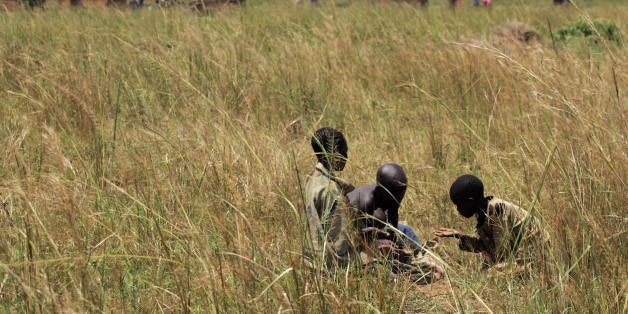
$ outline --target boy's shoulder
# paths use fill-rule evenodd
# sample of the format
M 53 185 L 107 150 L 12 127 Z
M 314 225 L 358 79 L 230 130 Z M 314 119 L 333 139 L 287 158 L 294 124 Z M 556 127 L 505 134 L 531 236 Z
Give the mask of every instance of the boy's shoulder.
M 365 209 L 371 207 L 372 207 L 374 199 L 374 192 L 376 185 L 367 185 L 355 189 L 346 195 L 350 203 L 354 206 L 361 209 Z
M 532 217 L 530 212 L 523 208 L 510 202 L 498 198 L 494 198 L 489 201 L 488 211 L 489 215 L 499 216 L 501 220 L 506 220 L 513 224 L 519 224 L 529 220 L 528 225 L 530 229 L 537 229 L 541 228 L 539 221 L 534 217 Z
M 309 172 L 308 177 L 313 178 L 320 178 L 324 180 L 331 180 L 331 177 L 329 171 L 321 163 L 317 163 L 315 167 Z
M 367 197 L 372 198 L 376 185 L 372 184 L 371 185 L 367 185 L 360 187 L 356 188 L 347 195 L 353 196 L 357 198 Z
M 490 197 L 488 205 L 487 212 L 489 215 L 500 216 L 508 216 L 512 215 L 519 216 L 525 216 L 528 212 L 521 207 L 503 199 L 495 197 Z
M 308 175 L 307 181 L 309 185 L 313 188 L 320 189 L 331 189 L 335 190 L 339 189 L 338 185 L 331 177 L 328 171 L 319 162 L 316 167 L 312 169 Z

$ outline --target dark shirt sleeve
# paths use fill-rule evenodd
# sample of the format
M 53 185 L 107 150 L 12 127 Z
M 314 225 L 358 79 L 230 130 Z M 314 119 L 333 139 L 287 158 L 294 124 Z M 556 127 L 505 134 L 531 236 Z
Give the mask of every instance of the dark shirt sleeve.
M 462 235 L 460 238 L 459 248 L 464 251 L 472 252 L 477 253 L 482 251 L 482 243 L 479 238 L 473 236 L 467 235 Z

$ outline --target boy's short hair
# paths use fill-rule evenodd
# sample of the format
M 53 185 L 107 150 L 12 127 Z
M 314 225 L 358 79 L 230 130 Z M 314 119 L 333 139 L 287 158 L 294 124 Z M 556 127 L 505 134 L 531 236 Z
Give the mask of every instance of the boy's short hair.
M 408 182 L 406 175 L 403 169 L 400 165 L 393 163 L 387 163 L 379 167 L 376 175 L 376 179 L 378 186 L 382 185 L 381 186 L 390 191 L 394 191 L 405 190 Z
M 456 204 L 460 201 L 470 198 L 476 198 L 478 199 L 484 197 L 484 189 L 482 181 L 474 175 L 466 174 L 457 178 L 453 183 L 450 188 L 450 197 L 453 203 Z
M 344 135 L 339 131 L 330 127 L 326 127 L 316 130 L 311 139 L 311 144 L 319 162 L 323 163 L 329 169 L 329 158 L 328 153 L 338 153 L 345 157 L 347 157 L 348 146 Z

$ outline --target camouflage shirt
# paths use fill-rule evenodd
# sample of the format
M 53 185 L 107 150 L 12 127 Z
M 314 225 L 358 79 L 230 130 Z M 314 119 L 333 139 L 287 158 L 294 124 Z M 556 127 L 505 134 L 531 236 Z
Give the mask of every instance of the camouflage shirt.
M 512 253 L 517 263 L 526 263 L 536 259 L 536 254 L 549 239 L 547 232 L 543 230 L 538 220 L 530 215 L 527 211 L 513 204 L 497 198 L 489 197 L 489 202 L 486 211 L 486 220 L 476 228 L 478 236 L 462 235 L 459 246 L 461 250 L 482 253 L 486 268 L 505 261 Z
M 325 266 L 329 267 L 345 265 L 354 257 L 354 251 L 350 236 L 352 232 L 351 217 L 345 201 L 345 189 L 350 189 L 352 185 L 332 176 L 322 164 L 318 163 L 308 176 L 305 185 L 306 212 L 308 225 L 308 233 L 311 243 L 311 249 L 315 256 L 323 258 Z

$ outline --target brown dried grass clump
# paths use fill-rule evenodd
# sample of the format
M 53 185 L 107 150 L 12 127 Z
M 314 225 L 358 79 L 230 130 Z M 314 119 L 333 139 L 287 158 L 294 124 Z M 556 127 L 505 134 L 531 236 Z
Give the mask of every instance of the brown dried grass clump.
M 16 9 L 19 9 L 21 6 L 19 2 L 15 0 L 0 0 L 0 12 L 12 11 Z
M 508 22 L 496 28 L 493 33 L 495 38 L 496 39 L 501 42 L 512 41 L 517 41 L 528 44 L 535 42 L 540 42 L 541 38 L 537 31 L 536 31 L 531 27 L 521 22 L 515 21 L 508 21 Z

